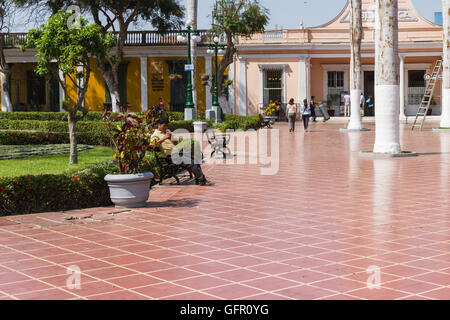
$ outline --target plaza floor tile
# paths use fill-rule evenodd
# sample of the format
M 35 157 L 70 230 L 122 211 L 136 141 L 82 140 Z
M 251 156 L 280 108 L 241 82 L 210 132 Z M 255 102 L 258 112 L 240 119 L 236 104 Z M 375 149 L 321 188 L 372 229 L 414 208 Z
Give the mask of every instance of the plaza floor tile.
M 325 299 L 336 300 L 367 299 L 448 299 L 450 282 L 450 236 L 448 232 L 450 204 L 447 196 L 450 192 L 450 138 L 448 134 L 431 132 L 432 123 L 421 132 L 411 134 L 410 126 L 401 125 L 401 141 L 403 149 L 418 152 L 420 157 L 400 159 L 371 159 L 360 157 L 357 152 L 373 148 L 375 132 L 340 133 L 341 123 L 313 123 L 311 132 L 290 134 L 285 123 L 278 123 L 268 134 L 279 131 L 279 159 L 272 163 L 280 167 L 274 176 L 261 175 L 262 164 L 229 165 L 221 161 L 203 166 L 205 174 L 213 184 L 209 186 L 157 186 L 151 191 L 148 207 L 123 211 L 111 207 L 7 217 L 0 217 L 0 299 L 203 299 Z M 81 271 L 81 289 L 67 290 L 68 266 L 77 266 Z M 370 275 L 371 266 L 380 269 L 381 290 L 370 290 L 365 287 Z M 91 217 L 95 218 L 82 223 L 66 219 L 72 217 Z M 423 196 L 414 198 L 418 190 L 424 190 Z

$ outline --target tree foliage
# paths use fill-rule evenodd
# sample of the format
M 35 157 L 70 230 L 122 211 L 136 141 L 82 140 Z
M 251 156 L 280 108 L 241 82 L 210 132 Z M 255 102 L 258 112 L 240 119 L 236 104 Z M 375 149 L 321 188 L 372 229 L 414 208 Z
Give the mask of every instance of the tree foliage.
M 77 163 L 76 149 L 75 128 L 76 122 L 80 120 L 86 115 L 88 111 L 83 105 L 84 98 L 87 90 L 91 72 L 91 56 L 105 57 L 112 46 L 114 45 L 115 39 L 112 34 L 103 35 L 98 25 L 88 25 L 88 20 L 82 18 L 79 26 L 75 27 L 67 22 L 72 15 L 69 11 L 61 10 L 49 19 L 47 24 L 43 25 L 38 29 L 33 29 L 28 32 L 26 45 L 22 46 L 22 50 L 29 48 L 37 48 L 37 58 L 38 62 L 35 71 L 38 75 L 45 76 L 52 72 L 67 93 L 67 78 L 78 91 L 77 100 L 72 102 L 65 100 L 64 107 L 69 113 L 68 117 L 71 140 L 71 163 Z M 59 70 L 62 72 L 61 78 Z M 76 113 L 81 112 L 81 115 Z
M 228 66 L 233 63 L 234 56 L 237 51 L 235 44 L 236 37 L 250 37 L 256 33 L 263 32 L 269 21 L 269 13 L 268 9 L 262 6 L 258 0 L 218 0 L 213 12 L 214 23 L 213 24 L 212 32 L 218 35 L 225 35 L 227 47 L 223 58 L 220 64 L 218 74 L 219 94 L 223 94 L 224 78 L 225 72 Z
M 106 59 L 102 59 L 98 56 L 97 62 L 102 72 L 106 83 L 112 95 L 112 100 L 113 107 L 117 105 L 113 98 L 117 100 L 122 104 L 127 102 L 121 100 L 119 89 L 119 65 L 123 58 L 124 54 L 124 48 L 127 36 L 127 32 L 132 24 L 147 22 L 160 31 L 179 28 L 182 24 L 182 19 L 184 16 L 184 8 L 179 4 L 179 0 L 80 0 L 76 3 L 81 5 L 83 9 L 90 12 L 95 23 L 101 27 L 101 31 L 105 34 L 111 31 L 115 33 L 117 37 L 117 41 L 114 49 Z

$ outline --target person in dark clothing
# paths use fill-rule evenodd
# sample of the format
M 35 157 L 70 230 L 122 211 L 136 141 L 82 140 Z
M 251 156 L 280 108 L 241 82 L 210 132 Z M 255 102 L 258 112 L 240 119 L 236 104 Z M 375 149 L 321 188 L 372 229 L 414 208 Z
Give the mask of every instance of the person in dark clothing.
M 317 122 L 316 119 L 315 104 L 315 100 L 314 102 L 315 97 L 313 96 L 311 97 L 310 106 L 311 112 L 311 116 L 313 120 L 311 121 L 316 122 Z
M 308 105 L 307 99 L 305 99 L 301 108 L 302 118 L 304 124 L 304 128 L 306 132 L 308 132 L 309 120 L 311 116 L 311 107 L 312 106 Z

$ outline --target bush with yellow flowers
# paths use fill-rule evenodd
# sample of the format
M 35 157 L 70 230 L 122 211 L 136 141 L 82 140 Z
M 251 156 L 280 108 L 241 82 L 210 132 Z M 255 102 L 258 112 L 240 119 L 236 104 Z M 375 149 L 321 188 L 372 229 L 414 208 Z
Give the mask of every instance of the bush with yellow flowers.
M 269 106 L 265 109 L 264 114 L 268 116 L 271 116 L 276 114 L 280 109 L 279 105 L 276 104 L 271 101 L 270 102 Z

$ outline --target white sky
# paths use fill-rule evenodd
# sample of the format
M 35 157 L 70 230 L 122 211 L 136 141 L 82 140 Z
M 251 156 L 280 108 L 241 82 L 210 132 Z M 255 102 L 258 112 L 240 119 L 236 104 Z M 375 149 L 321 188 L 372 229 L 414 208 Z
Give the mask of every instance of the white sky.
M 345 6 L 347 0 L 260 0 L 263 6 L 270 10 L 270 22 L 266 29 L 275 29 L 276 24 L 279 28 L 294 29 L 299 28 L 301 19 L 303 19 L 304 27 L 311 27 L 323 24 L 335 18 Z M 411 0 L 418 12 L 424 17 L 429 20 L 434 21 L 434 12 L 441 11 L 442 0 Z M 199 0 L 198 25 L 198 29 L 209 29 L 211 21 L 211 13 L 214 0 Z M 26 17 L 16 17 L 16 23 L 13 29 L 15 31 L 25 31 L 38 25 L 44 21 L 35 21 L 30 24 L 25 24 Z M 141 25 L 137 29 L 151 29 L 145 25 Z M 180 2 L 186 6 L 186 0 Z

